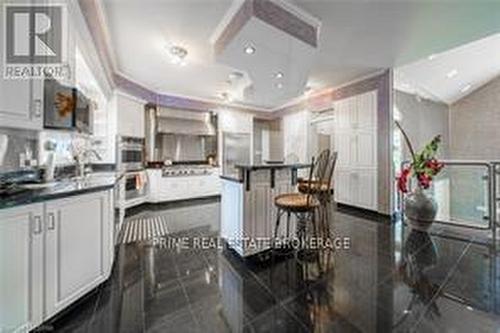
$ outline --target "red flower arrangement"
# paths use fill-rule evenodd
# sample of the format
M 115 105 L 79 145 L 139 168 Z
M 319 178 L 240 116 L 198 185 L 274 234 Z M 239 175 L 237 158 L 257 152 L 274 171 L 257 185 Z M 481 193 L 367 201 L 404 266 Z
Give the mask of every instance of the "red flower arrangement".
M 404 193 L 408 193 L 408 181 L 412 174 L 417 178 L 418 184 L 422 189 L 428 189 L 430 186 L 434 177 L 441 171 L 444 166 L 444 164 L 438 161 L 435 157 L 441 141 L 441 136 L 439 135 L 435 136 L 420 152 L 416 153 L 415 152 L 407 135 L 397 120 L 396 125 L 400 130 L 410 151 L 412 158 L 412 163 L 404 167 L 403 169 L 397 177 L 397 184 L 398 190 Z

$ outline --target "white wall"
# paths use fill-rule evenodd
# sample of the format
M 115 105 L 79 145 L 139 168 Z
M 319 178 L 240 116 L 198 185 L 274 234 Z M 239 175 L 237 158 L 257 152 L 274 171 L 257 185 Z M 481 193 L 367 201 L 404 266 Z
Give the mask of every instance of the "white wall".
M 448 107 L 445 103 L 440 103 L 424 99 L 418 99 L 413 95 L 395 90 L 394 96 L 395 112 L 399 112 L 401 118 L 400 122 L 411 141 L 414 149 L 419 150 L 435 136 L 439 134 L 442 136 L 442 143 L 439 155 L 444 158 L 449 158 L 449 112 Z M 406 145 L 403 143 L 405 153 L 407 153 Z M 404 158 L 410 158 L 407 154 Z

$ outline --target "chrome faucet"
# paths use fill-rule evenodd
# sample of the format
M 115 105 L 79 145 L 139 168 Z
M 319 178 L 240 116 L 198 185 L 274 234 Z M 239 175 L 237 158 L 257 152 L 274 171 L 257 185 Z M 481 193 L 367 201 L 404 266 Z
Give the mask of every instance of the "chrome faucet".
M 87 171 L 85 167 L 85 163 L 89 163 L 90 155 L 93 155 L 98 161 L 102 160 L 102 158 L 98 152 L 94 149 L 92 148 L 88 148 L 74 149 L 73 147 L 73 158 L 75 162 L 76 166 L 76 177 L 85 177 L 87 173 Z

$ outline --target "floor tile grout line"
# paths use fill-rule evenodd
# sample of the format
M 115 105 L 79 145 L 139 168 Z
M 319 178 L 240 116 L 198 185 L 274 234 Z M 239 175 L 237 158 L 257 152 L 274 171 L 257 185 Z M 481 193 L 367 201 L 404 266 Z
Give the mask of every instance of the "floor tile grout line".
M 192 306 L 190 297 L 189 297 L 185 286 L 183 281 L 178 277 L 176 278 L 179 284 L 180 284 L 183 291 L 184 296 L 187 301 L 189 311 L 196 324 L 198 329 L 201 330 L 201 324 L 195 314 Z
M 443 282 L 438 289 L 433 297 L 429 302 L 429 303 L 425 308 L 423 312 L 416 321 L 412 327 L 413 328 L 409 331 L 411 332 L 415 332 L 415 330 L 428 312 L 430 304 L 437 299 L 440 293 L 445 287 L 451 279 L 453 275 L 456 271 L 460 262 L 465 255 L 468 250 L 472 245 L 470 241 L 465 247 L 461 254 L 446 276 Z
M 103 287 L 102 284 L 98 286 L 98 293 L 97 298 L 93 307 L 92 314 L 90 320 L 87 322 L 85 331 L 88 332 L 90 332 L 90 327 L 91 325 L 94 321 L 97 310 L 100 300 L 102 296 Z

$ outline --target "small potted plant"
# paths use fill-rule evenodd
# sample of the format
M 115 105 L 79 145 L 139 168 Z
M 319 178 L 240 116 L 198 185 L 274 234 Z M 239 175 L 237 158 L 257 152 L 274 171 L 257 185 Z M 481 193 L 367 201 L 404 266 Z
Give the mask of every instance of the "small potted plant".
M 404 204 L 406 217 L 411 225 L 417 229 L 424 230 L 428 229 L 436 217 L 437 211 L 437 204 L 435 200 L 424 191 L 430 187 L 434 178 L 443 168 L 443 163 L 438 161 L 436 156 L 441 140 L 441 135 L 436 135 L 420 152 L 415 152 L 411 143 L 406 133 L 396 120 L 396 125 L 401 132 L 410 152 L 412 160 L 409 165 L 404 166 L 397 178 L 397 186 L 399 191 L 405 194 Z M 415 178 L 417 182 L 417 186 L 410 192 L 408 186 L 408 182 L 411 177 Z

